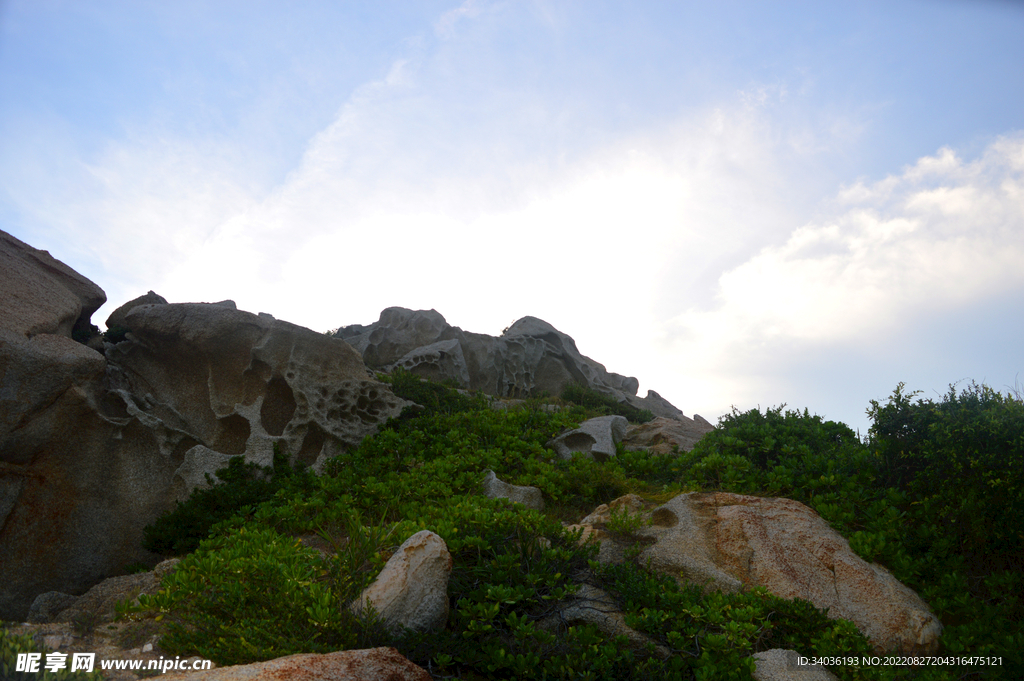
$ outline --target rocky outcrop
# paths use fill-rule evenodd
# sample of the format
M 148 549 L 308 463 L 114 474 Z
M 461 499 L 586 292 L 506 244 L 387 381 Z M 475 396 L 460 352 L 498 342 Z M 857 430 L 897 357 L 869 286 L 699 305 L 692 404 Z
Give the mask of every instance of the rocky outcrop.
M 127 323 L 125 319 L 127 313 L 133 309 L 142 305 L 155 304 L 166 304 L 169 302 L 161 296 L 151 290 L 146 294 L 134 299 L 124 304 L 113 311 L 108 317 L 106 321 L 106 326 L 108 330 L 112 330 L 123 329 L 127 332 Z
M 562 459 L 571 459 L 572 455 L 578 453 L 598 461 L 603 461 L 616 456 L 616 445 L 625 437 L 629 424 L 626 418 L 618 415 L 611 415 L 590 419 L 581 423 L 579 427 L 561 434 L 547 443 Z
M 798 659 L 800 655 L 796 651 L 781 649 L 771 649 L 753 655 L 756 669 L 752 676 L 755 681 L 838 681 L 837 677 L 825 668 L 818 665 L 798 665 Z
M 675 451 L 690 451 L 704 435 L 714 430 L 714 426 L 696 414 L 692 419 L 683 416 L 673 419 L 658 417 L 644 424 L 630 424 L 627 432 L 621 441 L 627 450 L 647 449 L 650 453 L 661 454 L 669 454 Z
M 445 628 L 448 615 L 447 585 L 453 563 L 444 540 L 433 532 L 422 530 L 405 541 L 388 561 L 378 577 L 350 606 L 357 615 L 370 607 L 391 627 L 427 631 Z
M 323 654 L 296 654 L 264 662 L 219 668 L 210 670 L 168 674 L 160 677 L 169 681 L 278 681 L 285 679 L 292 681 L 430 681 L 431 677 L 427 671 L 412 663 L 393 648 L 383 647 L 370 649 L 341 651 Z
M 486 470 L 483 485 L 483 492 L 486 497 L 494 499 L 499 498 L 507 499 L 511 502 L 523 505 L 527 508 L 540 511 L 544 509 L 544 504 L 541 489 L 531 486 L 522 486 L 512 485 L 499 479 L 493 471 Z
M 160 558 L 141 549 L 142 530 L 204 479 L 201 474 L 232 455 L 269 466 L 275 445 L 293 461 L 316 466 L 333 454 L 357 443 L 405 405 L 384 385 L 369 379 L 358 353 L 342 341 L 270 317 L 236 310 L 234 304 L 130 304 L 122 317 L 128 331 L 125 341 L 106 345 L 106 355 L 71 339 L 71 334 L 92 328 L 90 316 L 106 298 L 99 287 L 47 255 L 0 231 L 0 619 L 23 620 L 37 594 L 54 591 L 77 595 L 132 563 L 155 564 Z
M 684 581 L 702 584 L 707 588 L 732 592 L 760 585 L 783 598 L 802 598 L 827 611 L 830 618 L 851 620 L 879 651 L 897 651 L 908 654 L 930 654 L 936 650 L 943 626 L 917 594 L 894 578 L 884 567 L 866 562 L 851 550 L 847 541 L 832 529 L 815 511 L 794 500 L 756 497 L 725 493 L 692 493 L 680 495 L 649 513 L 651 526 L 637 530 L 636 535 L 650 543 L 638 556 L 639 562 Z M 602 555 L 617 555 L 606 550 L 603 542 L 616 540 L 606 533 L 596 537 L 602 540 Z
M 452 326 L 436 310 L 416 311 L 395 307 L 385 309 L 375 324 L 341 327 L 334 334 L 349 343 L 360 352 L 368 367 L 388 371 L 398 366 L 431 380 L 455 380 L 461 387 L 500 397 L 515 397 L 535 395 L 545 391 L 558 396 L 568 383 L 578 382 L 640 409 L 647 409 L 656 415 L 671 418 L 681 417 L 683 413 L 652 390 L 644 399 L 637 396 L 638 379 L 608 372 L 604 366 L 580 353 L 573 339 L 542 320 L 526 316 L 513 324 L 500 337 L 468 332 Z

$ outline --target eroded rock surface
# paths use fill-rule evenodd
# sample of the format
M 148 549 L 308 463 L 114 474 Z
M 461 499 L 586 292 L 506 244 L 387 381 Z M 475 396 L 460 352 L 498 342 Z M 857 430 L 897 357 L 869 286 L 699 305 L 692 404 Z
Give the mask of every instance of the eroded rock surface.
M 280 681 L 286 679 L 290 681 L 430 681 L 431 677 L 427 671 L 412 663 L 393 648 L 383 647 L 370 649 L 341 651 L 323 654 L 296 654 L 264 662 L 218 668 L 211 670 L 168 674 L 160 677 L 169 681 Z
M 418 311 L 394 307 L 385 309 L 377 322 L 369 325 L 352 325 L 338 329 L 335 335 L 345 340 L 358 350 L 369 367 L 387 371 L 399 366 L 415 374 L 434 380 L 455 380 L 461 387 L 500 397 L 532 396 L 544 391 L 558 396 L 568 383 L 577 382 L 612 396 L 617 400 L 668 418 L 680 418 L 684 413 L 652 390 L 643 398 L 637 397 L 638 379 L 608 372 L 604 366 L 580 353 L 573 339 L 542 320 L 526 316 L 513 324 L 500 337 L 468 332 L 448 324 L 436 310 Z
M 717 589 L 734 591 L 758 585 L 783 598 L 802 598 L 825 610 L 831 618 L 852 620 L 879 651 L 897 651 L 909 654 L 927 654 L 936 651 L 943 626 L 916 593 L 894 578 L 884 567 L 864 561 L 850 549 L 848 542 L 811 509 L 797 501 L 722 493 L 693 493 L 680 495 L 651 512 L 652 526 L 637 533 L 656 540 L 639 555 L 641 565 L 649 560 L 654 569 Z
M 494 471 L 486 470 L 483 485 L 484 495 L 491 499 L 500 498 L 508 499 L 510 502 L 520 504 L 528 508 L 536 510 L 543 510 L 544 504 L 541 490 L 537 487 L 513 485 L 498 479 Z
M 691 451 L 698 441 L 706 434 L 714 430 L 714 426 L 697 414 L 692 419 L 684 416 L 672 419 L 659 416 L 651 421 L 641 424 L 630 424 L 622 442 L 627 450 L 647 449 L 650 453 L 661 454 L 669 454 L 675 451 Z
M 629 424 L 626 418 L 618 415 L 610 415 L 590 419 L 581 423 L 579 427 L 561 434 L 548 442 L 546 446 L 553 448 L 560 457 L 567 460 L 574 454 L 579 453 L 599 461 L 603 461 L 616 456 L 616 445 L 625 437 Z

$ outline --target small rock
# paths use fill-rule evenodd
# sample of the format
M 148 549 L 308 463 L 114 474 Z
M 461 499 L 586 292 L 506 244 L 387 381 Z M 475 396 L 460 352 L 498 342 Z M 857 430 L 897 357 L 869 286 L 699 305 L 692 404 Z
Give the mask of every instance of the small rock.
M 512 502 L 517 503 L 534 510 L 543 510 L 544 506 L 541 490 L 531 486 L 518 486 L 507 483 L 498 479 L 495 473 L 488 469 L 483 484 L 484 494 L 489 498 L 505 498 Z

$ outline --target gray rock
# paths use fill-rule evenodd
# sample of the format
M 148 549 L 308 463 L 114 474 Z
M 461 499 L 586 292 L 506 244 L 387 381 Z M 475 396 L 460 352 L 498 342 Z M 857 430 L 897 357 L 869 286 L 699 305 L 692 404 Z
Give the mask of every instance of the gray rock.
M 651 390 L 644 399 L 637 396 L 638 379 L 608 372 L 604 366 L 580 353 L 573 339 L 542 320 L 526 316 L 509 327 L 501 337 L 468 332 L 450 325 L 435 310 L 415 311 L 402 308 L 387 308 L 375 324 L 343 326 L 333 335 L 346 341 L 359 351 L 368 366 L 386 371 L 400 365 L 419 375 L 429 378 L 454 378 L 463 387 L 499 397 L 526 397 L 546 392 L 558 396 L 571 381 L 581 383 L 640 409 L 647 409 L 656 415 L 675 419 L 683 413 Z M 456 342 L 461 352 L 461 361 L 455 349 Z
M 70 607 L 77 601 L 79 597 L 57 591 L 50 591 L 38 595 L 32 603 L 25 622 L 34 623 L 50 623 L 64 610 Z
M 369 605 L 390 627 L 402 627 L 419 631 L 444 629 L 448 615 L 447 585 L 452 566 L 452 559 L 442 538 L 433 532 L 424 529 L 406 540 L 388 561 L 377 578 L 350 606 L 354 613 L 363 613 Z
M 532 486 L 517 486 L 501 481 L 492 470 L 486 470 L 483 485 L 484 495 L 490 498 L 505 498 L 513 503 L 517 503 L 534 510 L 543 510 L 544 504 L 541 490 Z
M 629 425 L 627 433 L 621 442 L 629 450 L 645 449 L 654 454 L 668 454 L 674 451 L 690 451 L 703 436 L 715 428 L 698 416 L 691 420 L 683 415 L 677 419 L 658 417 L 646 423 L 637 425 Z
M 195 489 L 204 489 L 209 487 L 206 477 L 207 473 L 215 483 L 219 480 L 215 472 L 226 466 L 235 456 L 219 453 L 203 445 L 197 445 L 185 452 L 182 463 L 175 472 L 172 481 L 172 488 L 175 499 L 183 502 L 189 498 Z
M 826 668 L 816 665 L 798 665 L 799 653 L 793 650 L 777 649 L 772 649 L 752 655 L 757 669 L 752 676 L 755 681 L 838 681 L 837 677 Z
M 615 415 L 593 418 L 581 423 L 579 428 L 563 433 L 547 443 L 547 446 L 552 448 L 564 459 L 570 459 L 574 453 L 581 453 L 600 461 L 616 456 L 616 445 L 626 434 L 629 424 L 624 417 Z
M 169 302 L 161 296 L 151 290 L 146 294 L 134 299 L 120 306 L 109 315 L 106 321 L 106 329 L 127 328 L 125 317 L 129 311 L 141 305 L 154 304 L 166 304 Z
M 296 681 L 415 681 L 431 681 L 431 674 L 404 657 L 394 648 L 381 647 L 370 649 L 338 651 L 324 654 L 297 654 L 262 662 L 218 668 L 209 670 L 167 674 L 159 677 L 168 681 L 280 681 L 287 678 Z

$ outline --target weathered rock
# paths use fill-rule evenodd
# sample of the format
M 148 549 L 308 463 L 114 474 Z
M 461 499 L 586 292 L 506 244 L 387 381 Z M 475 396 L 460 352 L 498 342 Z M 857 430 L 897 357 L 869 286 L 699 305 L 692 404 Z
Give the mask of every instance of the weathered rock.
M 543 511 L 544 503 L 541 490 L 532 486 L 517 486 L 501 481 L 492 470 L 486 470 L 483 485 L 484 495 L 490 498 L 504 498 L 514 503 L 521 504 L 527 508 Z
M 215 472 L 226 466 L 235 455 L 222 454 L 202 445 L 196 445 L 185 452 L 182 463 L 175 472 L 172 481 L 172 490 L 176 500 L 184 502 L 195 489 L 204 489 L 209 487 L 206 477 L 208 474 L 215 483 L 219 480 Z
M 383 647 L 370 649 L 341 651 L 324 654 L 298 654 L 258 663 L 225 667 L 210 670 L 167 674 L 160 677 L 169 681 L 279 681 L 285 679 L 292 681 L 430 681 L 431 677 L 427 671 L 412 663 L 393 648 Z
M 110 330 L 121 328 L 127 329 L 127 324 L 125 318 L 128 312 L 138 306 L 150 304 L 168 304 L 168 301 L 151 290 L 146 294 L 134 299 L 120 306 L 109 315 L 106 321 L 106 327 Z
M 89 326 L 91 316 L 106 300 L 105 294 L 97 285 L 54 258 L 48 252 L 36 249 L 22 242 L 6 232 L 0 231 L 0 327 L 27 338 L 42 334 L 50 334 L 71 338 L 73 331 Z
M 603 461 L 616 456 L 616 444 L 620 442 L 626 434 L 629 424 L 626 418 L 616 415 L 611 415 L 590 419 L 581 423 L 579 428 L 564 433 L 549 441 L 546 446 L 553 448 L 564 459 L 570 459 L 574 453 L 581 453 L 591 457 L 598 461 Z
M 681 495 L 652 511 L 652 526 L 638 532 L 656 541 L 642 552 L 638 559 L 659 571 L 726 591 L 737 591 L 744 587 L 761 586 L 783 598 L 802 598 L 827 611 L 830 618 L 852 620 L 879 651 L 897 651 L 908 654 L 928 654 L 936 651 L 943 626 L 919 597 L 882 567 L 865 562 L 850 549 L 849 544 L 809 507 L 792 500 L 719 493 L 693 493 Z
M 452 559 L 443 540 L 435 533 L 423 530 L 408 538 L 387 562 L 379 576 L 351 605 L 353 612 L 362 613 L 369 605 L 390 627 L 402 627 L 420 631 L 444 628 L 448 615 L 447 583 L 452 567 Z
M 509 327 L 501 337 L 468 332 L 450 325 L 435 310 L 415 311 L 402 308 L 387 308 L 375 324 L 344 326 L 334 333 L 357 349 L 368 366 L 389 371 L 397 365 L 430 379 L 454 379 L 463 387 L 499 397 L 514 397 L 534 395 L 545 392 L 558 396 L 569 382 L 578 382 L 640 409 L 648 409 L 657 415 L 672 418 L 682 417 L 682 412 L 651 390 L 646 398 L 637 397 L 638 379 L 608 372 L 605 367 L 580 353 L 573 339 L 542 320 L 526 316 Z
M 68 338 L 73 329 L 89 325 L 89 315 L 105 299 L 101 290 L 46 254 L 0 233 L 0 371 L 0 619 L 23 620 L 36 596 L 54 590 L 77 595 L 132 563 L 156 564 L 159 557 L 141 549 L 142 529 L 173 506 L 190 484 L 186 479 L 233 455 L 270 466 L 275 444 L 293 461 L 318 466 L 327 458 L 357 443 L 405 405 L 385 385 L 369 379 L 357 353 L 346 343 L 294 325 L 234 309 L 234 304 L 137 304 L 123 316 L 130 333 L 126 342 L 108 346 L 106 356 Z M 189 466 L 183 467 L 185 454 L 197 446 Z
M 79 597 L 57 591 L 50 591 L 37 596 L 30 607 L 26 620 L 29 623 L 45 623 L 53 621 L 63 611 L 75 603 Z
M 604 591 L 587 584 L 581 584 L 577 593 L 560 606 L 557 612 L 538 623 L 540 627 L 549 630 L 556 630 L 571 626 L 591 624 L 611 638 L 622 636 L 627 638 L 632 648 L 645 651 L 652 648 L 656 657 L 663 660 L 673 656 L 671 650 L 656 643 L 646 635 L 633 629 L 626 624 L 624 615 L 615 601 Z
M 348 344 L 295 325 L 214 304 L 170 304 L 136 307 L 124 317 L 135 340 L 109 348 L 108 357 L 119 369 L 118 391 L 131 415 L 143 414 L 190 435 L 211 450 L 230 455 L 245 454 L 246 460 L 270 466 L 275 441 L 291 461 L 317 467 L 327 458 L 357 444 L 390 416 L 397 416 L 404 404 L 384 385 L 367 379 L 362 361 Z
M 629 516 L 637 516 L 641 521 L 640 526 L 646 526 L 649 522 L 650 514 L 647 510 L 647 505 L 642 498 L 634 494 L 627 494 L 597 508 L 578 523 L 567 527 L 569 531 L 583 530 L 579 540 L 581 544 L 593 541 L 601 542 L 597 559 L 601 562 L 612 564 L 621 564 L 625 559 L 625 553 L 632 545 L 634 539 L 618 536 L 606 529 L 614 513 Z
M 798 665 L 799 653 L 793 650 L 777 649 L 771 649 L 753 655 L 756 667 L 753 677 L 754 681 L 838 681 L 837 677 L 826 668 L 816 665 Z
M 630 424 L 622 443 L 628 450 L 647 449 L 650 453 L 661 454 L 668 454 L 674 451 L 690 451 L 700 439 L 715 428 L 697 415 L 692 419 L 682 416 L 673 419 L 658 417 L 646 423 L 637 425 Z
M 458 339 L 450 339 L 435 342 L 428 345 L 416 348 L 407 353 L 391 366 L 401 368 L 433 381 L 438 382 L 453 380 L 464 386 L 470 384 L 470 376 Z

